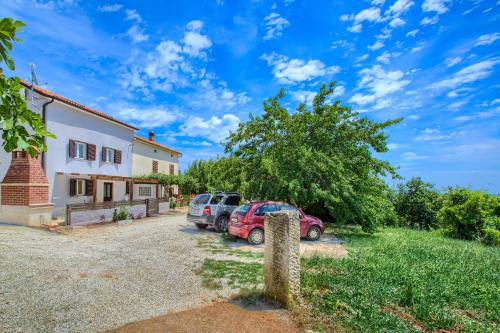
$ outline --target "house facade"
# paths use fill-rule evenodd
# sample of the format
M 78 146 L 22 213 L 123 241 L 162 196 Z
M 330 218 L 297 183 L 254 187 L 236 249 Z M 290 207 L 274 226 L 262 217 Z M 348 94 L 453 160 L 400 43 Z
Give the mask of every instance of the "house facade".
M 112 201 L 120 201 L 153 198 L 158 197 L 158 186 L 150 181 L 133 178 L 134 146 L 136 142 L 134 134 L 137 128 L 103 113 L 39 87 L 33 86 L 23 81 L 26 99 L 30 108 L 41 115 L 48 131 L 56 135 L 57 139 L 46 139 L 48 151 L 40 156 L 40 162 L 49 182 L 49 199 L 53 206 L 52 217 L 64 217 L 66 204 Z M 0 180 L 3 179 L 11 162 L 11 155 L 0 149 Z M 145 183 L 151 190 L 140 189 L 141 183 Z
M 137 135 L 134 136 L 132 164 L 132 175 L 135 177 L 142 176 L 158 172 L 167 174 L 178 175 L 179 173 L 179 159 L 182 155 L 180 152 L 155 141 L 154 133 L 150 131 L 148 139 Z M 165 197 L 166 195 L 161 188 L 156 189 L 150 184 L 151 190 L 145 190 L 146 184 L 136 185 L 135 191 L 142 192 L 140 191 L 148 191 L 159 192 L 158 197 Z M 169 194 L 174 195 L 178 193 L 178 189 L 175 185 Z M 144 188 L 142 190 L 138 187 Z

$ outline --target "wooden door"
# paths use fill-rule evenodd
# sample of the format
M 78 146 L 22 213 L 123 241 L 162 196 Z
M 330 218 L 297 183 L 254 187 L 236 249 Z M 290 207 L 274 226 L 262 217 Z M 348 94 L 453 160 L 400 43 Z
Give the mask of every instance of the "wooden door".
M 112 201 L 113 199 L 113 183 L 104 183 L 103 197 L 103 201 Z

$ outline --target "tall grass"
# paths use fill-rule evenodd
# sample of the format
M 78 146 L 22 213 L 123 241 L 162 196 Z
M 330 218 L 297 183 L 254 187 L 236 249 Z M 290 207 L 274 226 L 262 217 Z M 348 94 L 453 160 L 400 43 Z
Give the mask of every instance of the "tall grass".
M 478 243 L 449 239 L 435 233 L 404 229 L 390 228 L 372 236 L 364 234 L 357 229 L 343 228 L 335 231 L 346 243 L 350 254 L 342 259 L 318 257 L 302 260 L 301 289 L 304 296 L 311 304 L 313 315 L 318 321 L 318 328 L 331 326 L 342 327 L 349 331 L 362 332 L 408 332 L 435 331 L 442 329 L 453 331 L 489 332 L 500 331 L 500 249 L 485 246 Z

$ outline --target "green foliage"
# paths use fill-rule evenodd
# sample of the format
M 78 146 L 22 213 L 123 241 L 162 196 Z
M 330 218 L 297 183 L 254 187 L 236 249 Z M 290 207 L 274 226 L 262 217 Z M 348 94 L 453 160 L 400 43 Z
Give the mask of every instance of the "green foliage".
M 419 176 L 411 179 L 404 184 L 399 184 L 397 192 L 394 199 L 394 204 L 396 211 L 399 216 L 401 225 L 413 227 L 418 227 L 421 229 L 430 229 L 436 227 L 437 221 L 436 217 L 438 209 L 438 201 L 439 195 L 432 184 L 424 182 Z
M 492 224 L 497 224 L 495 217 L 498 217 L 499 207 L 499 202 L 498 197 L 488 195 L 487 193 L 480 191 L 475 191 L 468 189 L 458 187 L 454 188 L 449 188 L 447 192 L 442 195 L 440 202 L 441 207 L 438 213 L 438 217 L 442 226 L 446 228 L 451 236 L 458 238 L 471 240 L 474 239 L 479 239 L 482 235 L 484 227 L 488 227 Z
M 124 220 L 128 219 L 129 216 L 128 211 L 125 207 L 119 207 L 119 208 L 114 210 L 113 213 L 112 220 L 115 222 Z
M 311 306 L 313 316 L 319 321 L 325 319 L 334 327 L 342 326 L 347 332 L 422 332 L 452 331 L 477 332 L 498 332 L 500 319 L 500 304 L 498 280 L 500 265 L 500 249 L 484 246 L 479 243 L 445 238 L 435 232 L 430 232 L 399 228 L 387 228 L 373 236 L 360 232 L 359 228 L 338 228 L 335 233 L 344 237 L 349 255 L 341 259 L 322 257 L 302 259 L 301 282 L 301 293 Z
M 175 209 L 177 205 L 176 200 L 174 199 L 172 200 L 170 200 L 169 204 L 169 208 L 171 209 Z
M 22 88 L 19 77 L 6 77 L 3 72 L 3 68 L 0 66 L 0 130 L 2 134 L 3 144 L 3 148 L 6 152 L 10 152 L 16 149 L 21 149 L 27 151 L 31 156 L 35 156 L 42 151 L 46 151 L 47 147 L 44 143 L 44 137 L 56 138 L 55 136 L 46 130 L 41 117 L 38 113 L 32 111 L 27 107 L 25 99 L 21 92 Z M 10 70 L 15 70 L 14 62 L 9 53 L 12 49 L 12 42 L 21 40 L 15 36 L 25 24 L 11 18 L 2 18 L 0 21 L 0 64 L 5 63 Z
M 496 246 L 500 246 L 500 230 L 491 228 L 484 228 L 483 231 L 483 236 L 481 240 L 484 244 L 489 245 Z
M 279 103 L 284 91 L 264 102 L 264 114 L 260 116 L 251 115 L 247 122 L 240 123 L 239 128 L 227 138 L 224 148 L 229 157 L 205 162 L 195 161 L 185 173 L 198 180 L 200 191 L 228 190 L 240 192 L 245 198 L 286 201 L 299 206 L 312 214 L 342 223 L 358 223 L 366 230 L 373 231 L 378 224 L 394 218 L 387 187 L 380 177 L 387 175 L 396 176 L 395 170 L 388 162 L 374 157 L 374 153 L 382 153 L 387 151 L 385 128 L 399 122 L 399 119 L 378 123 L 363 117 L 337 101 L 329 103 L 335 83 L 328 86 L 322 85 L 310 111 L 305 104 L 300 104 L 295 112 L 290 112 Z

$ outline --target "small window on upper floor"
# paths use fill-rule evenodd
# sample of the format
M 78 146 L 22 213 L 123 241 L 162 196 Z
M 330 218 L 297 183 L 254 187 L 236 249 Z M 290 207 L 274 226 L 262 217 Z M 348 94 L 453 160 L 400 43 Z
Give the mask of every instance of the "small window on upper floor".
M 82 159 L 87 159 L 87 144 L 82 142 L 75 141 L 75 157 L 73 158 Z
M 115 150 L 110 148 L 103 148 L 104 150 L 104 155 L 103 153 L 104 161 L 105 162 L 110 163 L 114 163 L 115 161 Z

